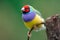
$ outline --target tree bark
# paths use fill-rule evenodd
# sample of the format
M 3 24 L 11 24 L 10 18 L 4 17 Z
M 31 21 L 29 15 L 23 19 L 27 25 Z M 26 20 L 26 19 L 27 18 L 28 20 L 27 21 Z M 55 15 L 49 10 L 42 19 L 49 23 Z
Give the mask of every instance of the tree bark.
M 60 15 L 58 14 L 55 15 L 50 17 L 46 19 L 46 24 L 45 22 L 46 27 L 46 31 L 48 39 L 49 40 L 60 40 Z

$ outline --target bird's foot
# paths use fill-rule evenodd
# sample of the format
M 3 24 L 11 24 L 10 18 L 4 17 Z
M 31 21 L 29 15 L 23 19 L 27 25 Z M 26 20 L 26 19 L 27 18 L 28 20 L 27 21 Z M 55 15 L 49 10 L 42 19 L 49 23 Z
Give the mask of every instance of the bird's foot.
M 31 36 L 31 32 L 30 34 L 29 30 L 27 34 L 30 39 Z

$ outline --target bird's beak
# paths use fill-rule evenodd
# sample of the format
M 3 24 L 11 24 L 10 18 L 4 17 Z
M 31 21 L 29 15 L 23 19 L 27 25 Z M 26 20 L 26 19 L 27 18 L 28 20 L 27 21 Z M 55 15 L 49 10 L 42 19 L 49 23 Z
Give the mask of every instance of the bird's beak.
M 25 10 L 24 7 L 20 10 L 24 11 Z

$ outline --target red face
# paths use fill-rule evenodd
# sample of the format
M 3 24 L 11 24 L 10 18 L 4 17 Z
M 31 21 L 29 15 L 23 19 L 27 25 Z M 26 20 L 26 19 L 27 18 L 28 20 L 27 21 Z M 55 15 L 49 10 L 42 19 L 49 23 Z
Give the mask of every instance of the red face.
M 24 5 L 26 6 L 23 6 L 22 11 L 26 13 L 30 11 L 30 9 L 28 5 Z

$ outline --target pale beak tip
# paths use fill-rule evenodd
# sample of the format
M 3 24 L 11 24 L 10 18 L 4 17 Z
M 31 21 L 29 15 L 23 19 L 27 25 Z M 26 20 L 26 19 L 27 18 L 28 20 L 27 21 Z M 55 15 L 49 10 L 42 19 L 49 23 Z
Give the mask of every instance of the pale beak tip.
M 24 9 L 25 8 L 20 9 L 23 11 Z

